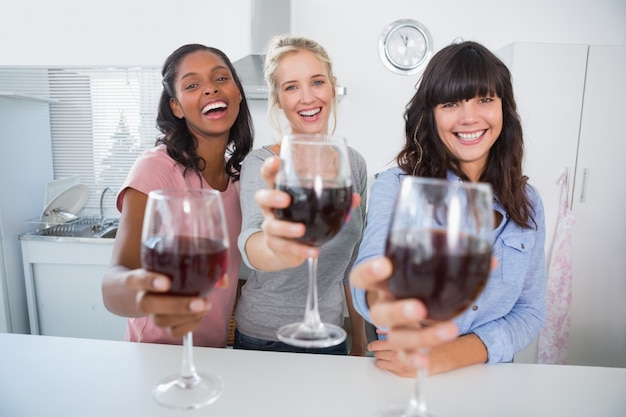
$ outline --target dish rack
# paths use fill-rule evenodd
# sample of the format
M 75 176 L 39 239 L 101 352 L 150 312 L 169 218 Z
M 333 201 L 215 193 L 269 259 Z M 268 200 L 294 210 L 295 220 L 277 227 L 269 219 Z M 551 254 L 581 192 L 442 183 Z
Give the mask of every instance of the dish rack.
M 87 236 L 93 235 L 94 232 L 98 232 L 101 227 L 102 229 L 102 219 L 98 216 L 93 216 L 79 217 L 70 221 L 43 221 L 40 219 L 34 219 L 27 222 L 34 227 L 33 233 L 41 236 L 74 237 L 83 234 Z

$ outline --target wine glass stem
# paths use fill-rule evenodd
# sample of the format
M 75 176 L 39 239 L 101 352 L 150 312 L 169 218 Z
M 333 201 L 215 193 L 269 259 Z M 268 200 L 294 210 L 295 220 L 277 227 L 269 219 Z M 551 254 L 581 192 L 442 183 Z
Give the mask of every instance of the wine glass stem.
M 309 285 L 304 320 L 304 325 L 308 328 L 314 330 L 322 326 L 318 308 L 317 285 L 317 270 L 318 258 L 308 258 L 309 281 Z
M 192 386 L 198 383 L 200 379 L 196 370 L 193 359 L 193 336 L 192 332 L 189 332 L 184 335 L 183 340 L 183 355 L 181 367 L 181 379 L 185 385 Z
M 420 366 L 417 370 L 417 374 L 414 387 L 414 391 L 404 416 L 402 417 L 427 417 L 428 415 L 425 398 L 425 388 L 428 371 L 427 367 Z M 419 349 L 420 354 L 426 356 L 429 352 L 429 348 L 423 347 Z

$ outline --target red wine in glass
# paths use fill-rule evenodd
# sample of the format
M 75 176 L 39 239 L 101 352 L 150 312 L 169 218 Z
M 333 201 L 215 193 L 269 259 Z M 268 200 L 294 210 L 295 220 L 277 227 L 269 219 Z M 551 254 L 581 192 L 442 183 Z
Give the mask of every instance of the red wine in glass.
M 165 249 L 160 249 L 163 237 L 154 236 L 143 243 L 142 262 L 146 269 L 167 275 L 171 280 L 170 295 L 193 296 L 205 297 L 215 285 L 223 278 L 227 268 L 227 249 L 223 242 L 211 239 L 186 236 L 177 236 L 167 239 L 176 239 L 175 244 L 168 244 Z
M 207 189 L 152 190 L 148 195 L 142 231 L 141 259 L 143 268 L 166 275 L 171 279 L 171 289 L 162 297 L 206 296 L 227 273 L 229 238 L 221 196 L 218 191 Z M 169 376 L 157 384 L 153 392 L 154 397 L 159 404 L 174 409 L 193 409 L 205 406 L 217 400 L 223 391 L 223 382 L 218 375 L 208 372 L 197 373 L 193 360 L 193 335 L 190 330 L 183 336 L 183 356 L 179 373 Z
M 390 258 L 393 265 L 393 272 L 388 281 L 389 291 L 398 298 L 416 298 L 422 301 L 426 306 L 428 314 L 426 321 L 441 321 L 451 319 L 467 308 L 478 296 L 486 284 L 490 272 L 491 252 L 491 243 L 471 236 L 461 235 L 451 241 L 444 230 L 431 230 L 423 229 L 418 231 L 410 230 L 400 230 L 389 236 L 386 248 L 386 256 Z M 410 245 L 406 243 L 408 234 L 413 234 L 412 240 L 416 243 Z
M 479 295 L 486 285 L 490 272 L 493 235 L 493 198 L 490 184 L 406 176 L 402 180 L 389 227 L 385 251 L 393 266 L 392 274 L 387 282 L 390 293 L 399 299 L 414 298 L 421 300 L 426 306 L 427 316 L 421 324 L 430 325 L 450 319 L 462 313 Z M 415 387 L 411 400 L 404 406 L 392 407 L 379 413 L 376 417 L 433 417 L 428 413 L 424 395 L 427 371 L 425 367 L 418 367 Z M 427 355 L 428 348 L 416 346 L 423 355 Z
M 290 195 L 291 201 L 288 207 L 275 210 L 275 217 L 281 220 L 300 223 L 305 226 L 305 234 L 293 240 L 308 245 L 318 247 L 322 246 L 338 234 L 349 218 L 352 204 L 352 178 L 349 153 L 345 138 L 327 134 L 294 134 L 284 137 L 280 149 L 281 167 L 276 177 L 275 188 Z M 278 339 L 285 343 L 304 348 L 324 348 L 341 344 L 346 338 L 347 334 L 341 326 L 335 324 L 322 322 L 319 313 L 317 295 L 317 257 L 307 258 L 309 281 L 307 298 L 303 321 L 281 326 L 277 332 Z
M 307 227 L 304 235 L 296 240 L 306 244 L 319 247 L 337 235 L 349 218 L 352 202 L 352 186 L 334 186 L 325 183 L 323 188 L 317 192 L 314 186 L 300 186 L 278 185 L 278 189 L 287 193 L 291 196 L 291 204 L 285 209 L 276 209 L 275 213 L 279 219 L 302 223 Z

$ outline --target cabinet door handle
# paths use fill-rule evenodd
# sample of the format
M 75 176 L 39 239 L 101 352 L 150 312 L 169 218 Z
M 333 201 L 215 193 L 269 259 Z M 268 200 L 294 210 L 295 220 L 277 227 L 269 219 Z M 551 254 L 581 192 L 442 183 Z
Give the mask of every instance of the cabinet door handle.
M 582 188 L 581 186 L 580 202 L 583 203 L 586 201 L 587 185 L 588 183 L 589 171 L 588 167 L 583 169 Z

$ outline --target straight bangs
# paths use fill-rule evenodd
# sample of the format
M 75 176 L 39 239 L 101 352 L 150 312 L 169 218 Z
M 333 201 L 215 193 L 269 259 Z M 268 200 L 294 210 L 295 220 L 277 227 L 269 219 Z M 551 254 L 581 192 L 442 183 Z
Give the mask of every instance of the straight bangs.
M 433 107 L 445 103 L 464 101 L 478 97 L 501 97 L 505 89 L 503 82 L 506 78 L 506 73 L 492 60 L 482 54 L 477 49 L 467 48 L 461 50 L 450 58 L 449 62 L 443 66 L 444 70 L 437 73 L 425 98 L 428 106 Z

